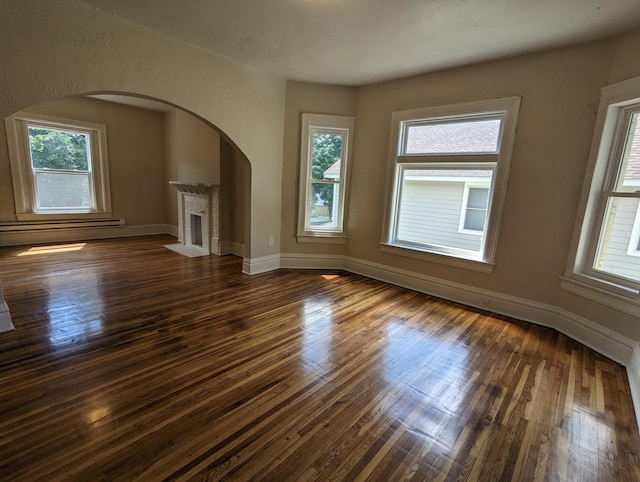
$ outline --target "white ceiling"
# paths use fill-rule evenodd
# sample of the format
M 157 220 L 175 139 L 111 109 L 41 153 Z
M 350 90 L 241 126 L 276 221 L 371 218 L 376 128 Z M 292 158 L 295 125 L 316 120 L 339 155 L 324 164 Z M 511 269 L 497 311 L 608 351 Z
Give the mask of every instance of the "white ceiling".
M 336 84 L 359 85 L 506 56 L 606 37 L 640 25 L 640 0 L 80 0 L 85 3 L 191 44 L 288 79 Z

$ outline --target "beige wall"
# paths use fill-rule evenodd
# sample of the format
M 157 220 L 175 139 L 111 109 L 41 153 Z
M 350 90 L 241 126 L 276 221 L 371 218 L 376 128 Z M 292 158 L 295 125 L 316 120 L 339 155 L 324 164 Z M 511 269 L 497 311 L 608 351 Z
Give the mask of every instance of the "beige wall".
M 286 86 L 284 152 L 282 183 L 282 227 L 281 236 L 282 240 L 281 253 L 288 253 L 344 254 L 345 250 L 345 245 L 309 244 L 297 244 L 296 237 L 299 189 L 299 171 L 301 123 L 301 114 L 306 113 L 355 116 L 356 103 L 355 88 L 296 82 L 287 82 Z
M 348 215 L 348 240 L 345 251 L 348 256 L 504 294 L 566 309 L 635 340 L 640 340 L 640 325 L 634 317 L 590 302 L 560 290 L 559 276 L 564 274 L 592 137 L 600 89 L 604 85 L 640 74 L 640 64 L 635 53 L 640 37 L 638 32 L 619 38 L 553 50 L 372 85 L 342 91 L 314 85 L 287 83 L 284 148 L 286 177 L 283 181 L 282 233 L 284 253 L 326 253 L 329 248 L 295 243 L 297 195 L 297 164 L 299 157 L 300 113 L 315 111 L 332 114 L 352 114 L 354 93 L 356 123 Z M 522 101 L 494 272 L 488 274 L 381 253 L 379 243 L 382 239 L 391 123 L 392 111 L 481 100 L 508 96 L 522 96 Z
M 88 98 L 71 98 L 37 105 L 24 109 L 30 112 L 75 120 L 106 124 L 113 218 L 125 218 L 127 225 L 144 225 L 165 224 L 166 204 L 165 200 L 164 151 L 163 137 L 164 133 L 163 115 L 157 112 Z M 0 221 L 16 222 L 6 139 L 2 125 L 0 140 L 0 215 Z
M 0 20 L 0 75 L 2 86 L 0 101 L 0 118 L 31 105 L 54 99 L 85 93 L 112 92 L 133 93 L 167 101 L 201 117 L 225 133 L 250 161 L 252 171 L 251 202 L 251 229 L 253 241 L 246 254 L 257 257 L 278 253 L 279 247 L 284 101 L 284 80 L 245 67 L 226 58 L 197 49 L 148 29 L 136 25 L 73 0 L 6 0 L 3 4 Z M 267 247 L 268 236 L 274 236 L 276 241 L 273 247 Z
M 177 197 L 175 188 L 169 186 L 168 181 L 197 182 L 207 184 L 220 184 L 220 134 L 197 118 L 179 109 L 174 109 L 165 115 L 165 132 L 164 132 L 166 159 L 167 223 L 173 226 L 177 226 Z

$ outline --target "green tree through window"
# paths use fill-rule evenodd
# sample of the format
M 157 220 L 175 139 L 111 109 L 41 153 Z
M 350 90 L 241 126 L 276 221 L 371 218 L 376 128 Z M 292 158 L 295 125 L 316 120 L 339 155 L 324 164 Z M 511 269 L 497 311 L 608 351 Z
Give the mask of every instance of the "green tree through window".
M 313 145 L 312 176 L 312 180 L 321 180 L 326 179 L 325 172 L 341 158 L 343 140 L 340 135 L 315 133 L 313 136 Z M 312 191 L 315 197 L 319 199 L 329 210 L 329 218 L 332 218 L 333 199 L 334 193 L 334 184 L 312 182 Z
M 29 127 L 29 142 L 31 150 L 32 164 L 34 168 L 89 171 L 87 145 L 87 135 L 82 133 L 77 133 L 66 131 Z

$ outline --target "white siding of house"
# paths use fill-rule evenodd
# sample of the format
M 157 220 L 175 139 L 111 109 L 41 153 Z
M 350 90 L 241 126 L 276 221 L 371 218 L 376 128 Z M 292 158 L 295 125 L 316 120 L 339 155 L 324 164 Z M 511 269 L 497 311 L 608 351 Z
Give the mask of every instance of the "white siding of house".
M 397 239 L 403 241 L 450 247 L 474 251 L 480 251 L 482 235 L 478 235 L 459 232 L 460 220 L 464 191 L 464 182 L 412 181 L 406 181 L 403 188 L 401 205 L 399 215 Z
M 628 252 L 632 231 L 638 208 L 638 200 L 632 199 L 625 199 L 618 202 L 612 213 L 607 231 L 609 238 L 602 249 L 600 260 L 599 268 L 607 272 L 622 276 L 633 278 L 637 280 L 640 279 L 640 256 L 629 255 Z

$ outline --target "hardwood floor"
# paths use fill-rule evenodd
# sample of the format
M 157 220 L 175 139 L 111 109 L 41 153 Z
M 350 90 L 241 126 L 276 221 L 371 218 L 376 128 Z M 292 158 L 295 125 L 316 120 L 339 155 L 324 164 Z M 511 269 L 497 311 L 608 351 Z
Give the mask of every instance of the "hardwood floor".
M 16 331 L 0 334 L 0 479 L 5 480 L 377 480 L 519 480 L 640 481 L 638 448 L 640 440 L 624 368 L 555 331 L 475 310 L 351 274 L 284 270 L 251 277 L 240 273 L 241 259 L 233 257 L 186 258 L 163 247 L 174 238 L 148 237 L 80 243 L 54 249 L 0 248 L 0 274 Z

